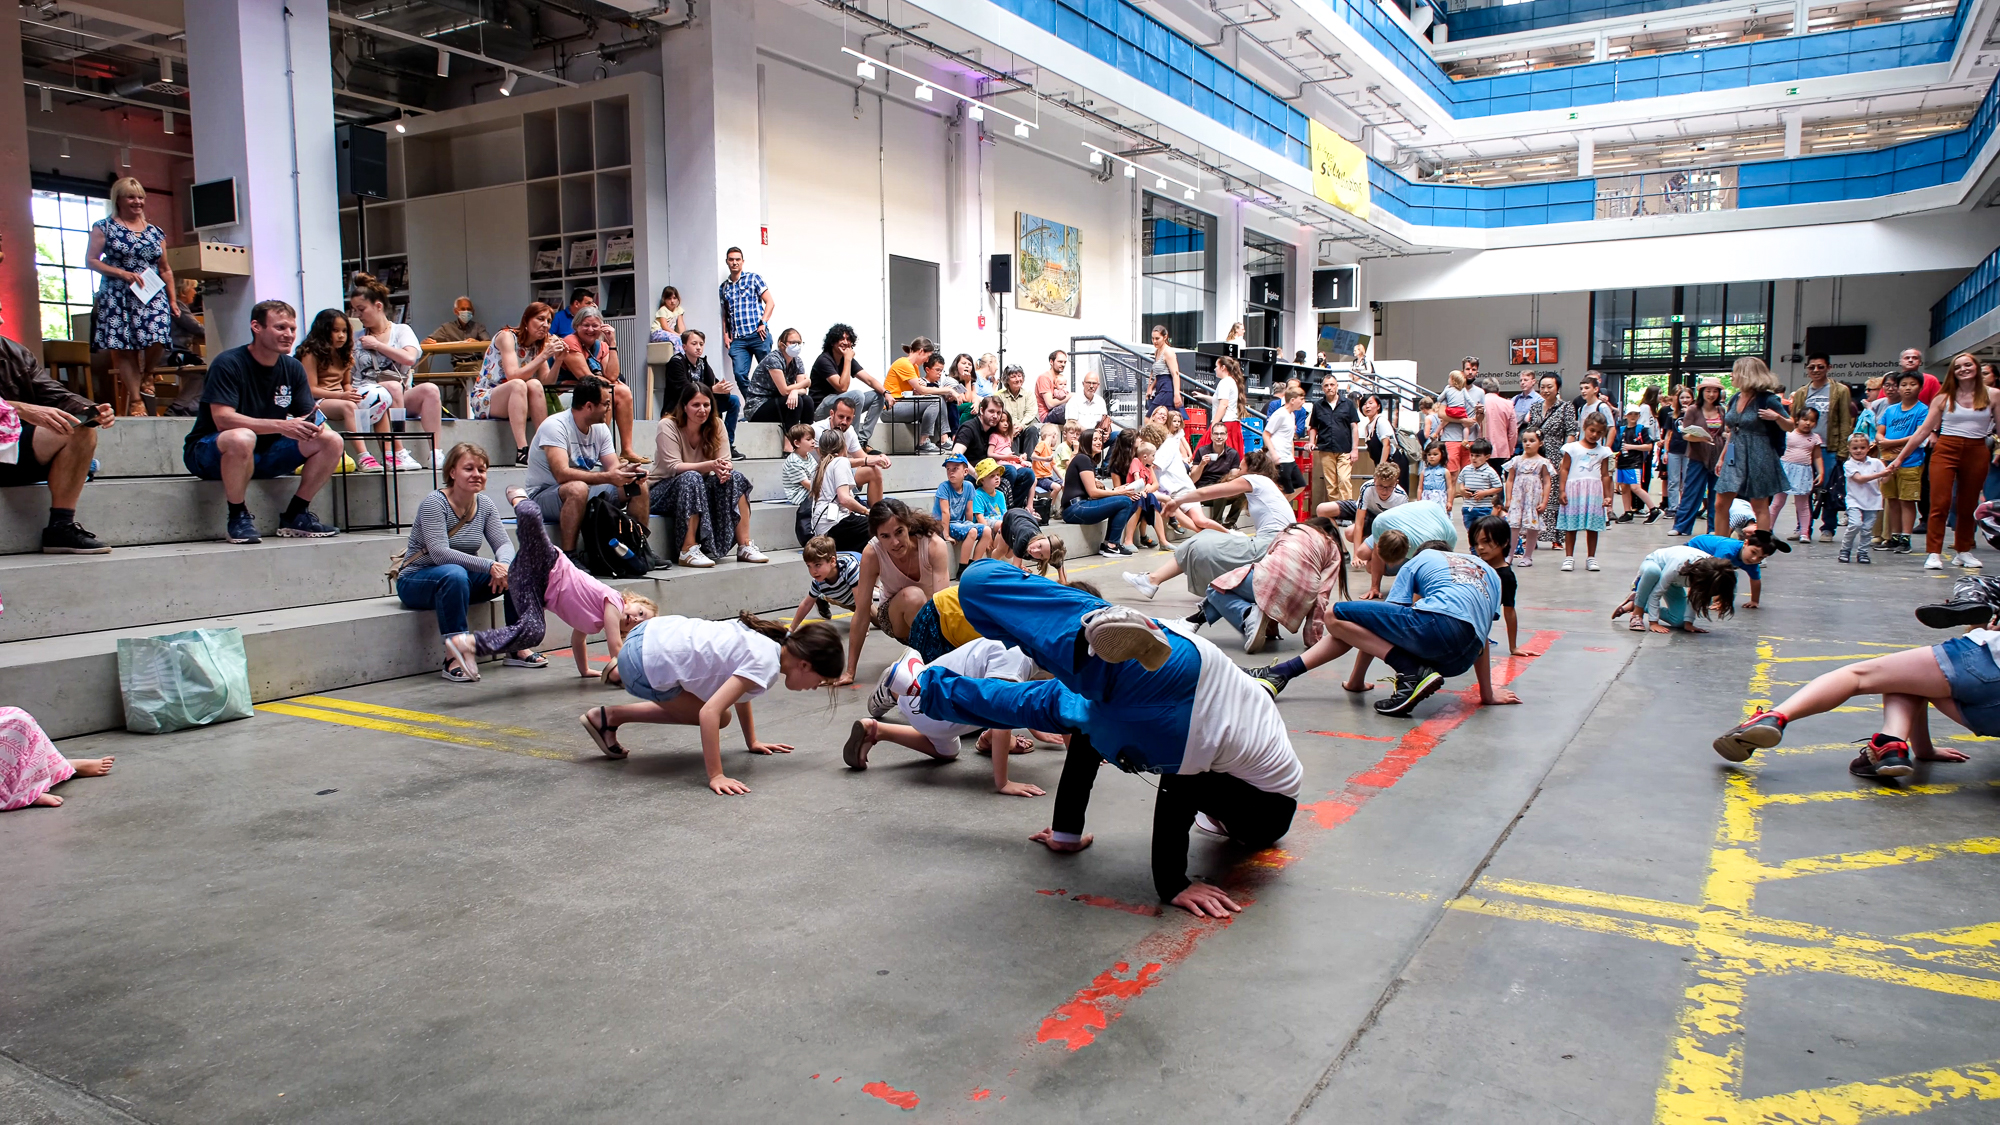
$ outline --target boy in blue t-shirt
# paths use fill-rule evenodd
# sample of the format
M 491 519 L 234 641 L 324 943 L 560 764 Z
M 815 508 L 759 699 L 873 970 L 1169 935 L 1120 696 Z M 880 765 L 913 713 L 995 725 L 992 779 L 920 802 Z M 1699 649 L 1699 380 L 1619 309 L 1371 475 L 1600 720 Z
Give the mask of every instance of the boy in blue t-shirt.
M 1884 481 L 1885 519 L 1885 550 L 1906 554 L 1911 552 L 1910 532 L 1915 523 L 1917 504 L 1921 497 L 1926 450 L 1918 447 L 1905 454 L 1891 476 Z M 1894 464 L 1896 456 L 1927 417 L 1929 406 L 1919 401 L 1924 375 L 1920 372 L 1902 372 L 1897 385 L 1898 400 L 1882 411 L 1877 455 Z
M 978 556 L 975 552 L 980 538 L 981 527 L 974 519 L 971 510 L 976 490 L 969 479 L 970 463 L 964 455 L 955 453 L 945 458 L 944 463 L 947 479 L 939 484 L 934 494 L 933 515 L 948 528 L 949 537 L 960 545 L 960 565 L 965 565 Z
M 1008 498 L 998 491 L 1005 478 L 1003 466 L 993 458 L 984 458 L 973 468 L 973 478 L 979 486 L 972 494 L 971 517 L 978 529 L 979 547 L 974 558 L 990 557 L 992 546 L 998 538 L 1003 517 L 1007 509 Z
M 1790 553 L 1790 545 L 1765 530 L 1751 530 L 1742 538 L 1712 534 L 1691 537 L 1687 544 L 1714 557 L 1727 559 L 1750 578 L 1750 596 L 1743 604 L 1743 608 L 1757 608 L 1761 594 L 1761 563 L 1775 552 Z

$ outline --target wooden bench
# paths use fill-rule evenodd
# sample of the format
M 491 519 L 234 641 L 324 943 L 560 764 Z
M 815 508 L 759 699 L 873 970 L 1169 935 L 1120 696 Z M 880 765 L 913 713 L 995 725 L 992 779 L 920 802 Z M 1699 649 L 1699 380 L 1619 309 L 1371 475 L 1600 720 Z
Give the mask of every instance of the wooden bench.
M 421 365 L 432 369 L 415 371 L 414 378 L 418 383 L 433 383 L 439 385 L 441 395 L 449 405 L 453 401 L 450 392 L 456 391 L 455 417 L 470 418 L 469 396 L 471 388 L 480 373 L 477 366 L 466 369 L 456 369 L 456 363 L 460 357 L 483 355 L 489 345 L 487 341 L 475 341 L 444 343 L 427 342 L 420 345 L 422 353 Z M 440 371 L 435 369 L 435 362 L 431 357 L 446 356 L 454 365 L 452 369 Z

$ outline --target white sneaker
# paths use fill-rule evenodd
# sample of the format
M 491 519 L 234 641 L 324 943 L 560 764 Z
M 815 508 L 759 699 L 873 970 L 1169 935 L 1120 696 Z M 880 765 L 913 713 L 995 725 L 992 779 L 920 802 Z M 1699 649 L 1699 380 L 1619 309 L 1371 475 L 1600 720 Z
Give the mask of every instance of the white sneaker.
M 1253 606 L 1246 614 L 1244 621 L 1244 637 L 1243 646 L 1246 653 L 1253 655 L 1262 652 L 1267 640 L 1267 626 L 1265 617 L 1260 608 Z
M 747 563 L 765 563 L 769 561 L 768 557 L 760 552 L 753 541 L 739 546 L 736 551 L 736 561 Z
M 446 454 L 444 450 L 434 448 L 432 457 L 433 467 L 440 470 L 444 468 L 445 464 Z
M 409 453 L 407 449 L 401 449 L 396 451 L 392 460 L 394 468 L 401 471 L 422 471 L 422 467 Z
M 1962 551 L 1957 553 L 1954 560 L 1960 567 L 1968 569 L 1981 569 L 1983 564 L 1968 551 Z
M 1596 572 L 1600 570 L 1597 560 L 1593 557 L 1586 557 L 1585 571 Z
M 1923 565 L 1925 570 L 1939 570 L 1943 569 L 1943 562 L 1940 554 L 1936 553 L 1930 553 L 1927 557 Z
M 1208 835 L 1225 839 L 1229 838 L 1227 830 L 1220 822 L 1214 820 L 1205 813 L 1197 812 L 1195 817 L 1194 828 Z
M 1153 599 L 1157 593 L 1159 586 L 1150 580 L 1149 576 L 1133 572 L 1123 572 L 1121 577 L 1149 600 Z
M 696 568 L 711 568 L 716 565 L 713 560 L 709 559 L 698 545 L 687 548 L 678 558 L 678 564 L 685 567 Z
M 1571 572 L 1575 569 L 1573 557 L 1565 557 L 1560 569 L 1563 572 Z
M 1112 605 L 1087 613 L 1081 621 L 1090 651 L 1100 659 L 1113 664 L 1136 659 L 1149 671 L 1158 671 L 1171 655 L 1172 649 L 1159 625 L 1138 611 L 1126 606 Z

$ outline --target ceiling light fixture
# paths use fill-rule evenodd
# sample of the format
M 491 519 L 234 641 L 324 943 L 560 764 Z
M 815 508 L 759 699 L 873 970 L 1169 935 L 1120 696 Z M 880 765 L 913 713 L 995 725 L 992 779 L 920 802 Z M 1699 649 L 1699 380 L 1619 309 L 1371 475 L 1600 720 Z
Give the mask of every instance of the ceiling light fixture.
M 1198 194 L 1196 190 L 1192 188 L 1188 188 L 1183 195 L 1186 200 L 1192 201 L 1196 199 Z
M 162 111 L 163 117 L 163 133 L 171 135 L 175 134 L 174 115 L 174 111 L 170 109 L 165 109 Z
M 450 55 L 445 49 L 439 48 L 437 54 L 436 75 L 440 77 L 449 77 L 449 63 Z
M 511 96 L 519 80 L 519 72 L 509 70 L 499 87 L 499 93 L 503 96 Z
M 40 97 L 40 108 L 41 112 L 48 113 L 52 112 L 53 108 L 52 99 L 52 90 L 46 85 L 39 87 Z
M 403 134 L 407 132 L 404 120 L 404 112 L 399 108 L 399 114 L 394 126 L 395 130 L 398 134 Z
M 60 136 L 59 155 L 62 159 L 69 159 L 71 155 L 69 139 L 67 135 Z
M 159 59 L 162 84 L 172 85 L 174 83 L 172 57 L 167 55 L 161 55 Z
M 130 151 L 130 147 L 121 147 L 119 154 L 121 167 L 127 168 L 131 167 Z
M 909 79 L 917 86 L 916 95 L 918 100 L 931 101 L 936 83 L 912 73 L 883 62 L 877 62 L 856 50 L 843 45 L 841 52 L 857 59 L 856 75 L 867 81 L 875 77 L 878 68 Z M 985 113 L 990 111 L 1015 122 L 1014 135 L 1023 139 L 1031 137 L 1031 130 L 1039 127 L 1038 122 L 1033 122 L 998 106 L 964 94 L 953 93 L 968 106 L 968 115 L 974 120 L 983 122 Z
M 1146 174 L 1154 177 L 1156 190 L 1164 191 L 1169 189 L 1170 184 L 1184 190 L 1189 198 L 1194 198 L 1200 191 L 1199 185 L 1168 176 L 1153 169 L 1144 169 L 1129 159 L 1086 142 L 1082 142 L 1083 146 L 1090 151 L 1090 162 L 1095 166 L 1107 158 L 1124 164 L 1126 178 L 1135 180 L 1142 169 Z

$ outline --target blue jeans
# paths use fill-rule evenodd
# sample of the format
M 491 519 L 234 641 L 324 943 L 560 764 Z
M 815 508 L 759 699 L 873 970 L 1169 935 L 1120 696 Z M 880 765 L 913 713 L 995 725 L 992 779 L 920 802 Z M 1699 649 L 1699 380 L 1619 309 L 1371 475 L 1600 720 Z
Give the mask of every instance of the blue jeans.
M 484 602 L 505 594 L 505 590 L 495 591 L 490 584 L 490 572 L 482 571 L 476 573 L 458 563 L 404 570 L 397 580 L 396 592 L 403 605 L 414 610 L 435 610 L 441 636 L 451 636 L 468 631 L 467 606 L 473 602 Z M 504 603 L 505 620 L 511 625 L 518 619 L 509 597 Z
M 659 688 L 653 687 L 646 674 L 643 661 L 644 645 L 641 640 L 641 634 L 654 619 L 640 622 L 626 637 L 616 662 L 621 682 L 628 693 L 645 701 L 664 704 L 683 693 L 678 683 Z
M 754 335 L 731 337 L 728 352 L 734 374 L 735 384 L 739 389 L 748 385 L 748 378 L 755 365 L 760 362 L 770 350 L 769 330 L 763 330 Z
M 2000 732 L 2000 670 L 1987 648 L 1968 637 L 1960 636 L 1931 647 L 1933 654 L 1968 727 L 1976 734 L 1991 736 Z
M 1708 533 L 1715 533 L 1715 492 L 1717 480 L 1715 473 L 1694 456 L 1688 456 L 1681 486 L 1681 503 L 1675 519 L 1674 529 L 1677 534 L 1686 534 L 1691 531 L 1698 515 L 1706 515 Z
M 1462 509 L 1462 519 L 1468 533 L 1468 541 L 1474 523 L 1479 519 L 1492 514 L 1494 510 L 1491 506 L 1483 506 L 1475 507 L 1469 505 Z
M 1685 453 L 1668 453 L 1666 467 L 1666 506 L 1669 510 L 1677 513 L 1680 505 L 1685 468 L 1689 458 Z
M 1247 613 L 1256 607 L 1254 589 L 1255 572 L 1254 567 L 1234 589 L 1224 589 L 1211 585 L 1201 602 L 1205 620 L 1212 623 L 1217 620 L 1225 620 L 1240 633 L 1244 632 Z
M 1028 508 L 1033 496 L 1036 478 L 1033 469 L 1026 465 L 1007 465 L 1003 467 L 1005 485 L 1010 496 L 1010 507 Z
M 267 443 L 260 440 L 253 459 L 253 479 L 272 479 L 290 474 L 304 465 L 305 459 L 294 439 L 281 437 Z M 221 458 L 216 434 L 209 434 L 184 449 L 184 466 L 194 475 L 205 480 L 221 480 Z
M 1845 478 L 1839 464 L 1845 452 L 1837 453 L 1831 449 L 1822 449 L 1823 480 L 1829 483 L 1823 487 L 1827 500 L 1822 520 L 1822 528 L 1829 535 L 1835 533 L 1839 511 L 1845 508 Z
M 1080 499 L 1069 504 L 1062 512 L 1063 521 L 1070 524 L 1085 525 L 1103 521 L 1107 523 L 1105 537 L 1107 542 L 1119 540 L 1127 523 L 1136 511 L 1137 504 L 1130 498 L 1113 496 L 1093 499 Z
M 742 399 L 735 395 L 723 396 L 717 395 L 722 412 L 728 441 L 733 450 L 738 423 L 742 412 Z

